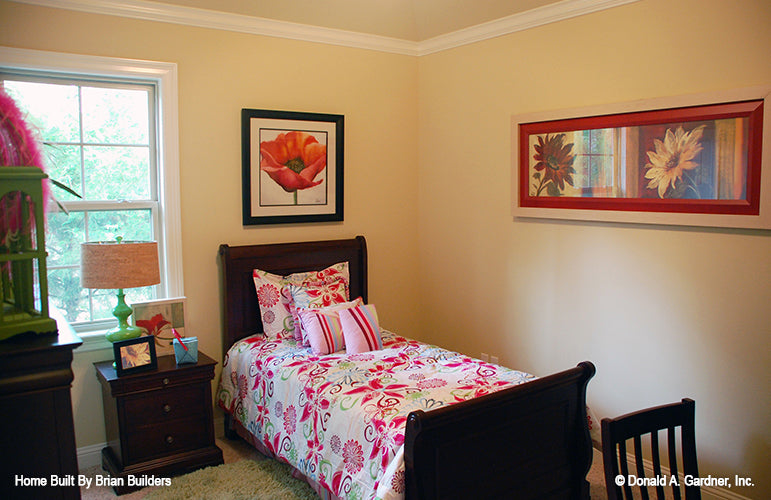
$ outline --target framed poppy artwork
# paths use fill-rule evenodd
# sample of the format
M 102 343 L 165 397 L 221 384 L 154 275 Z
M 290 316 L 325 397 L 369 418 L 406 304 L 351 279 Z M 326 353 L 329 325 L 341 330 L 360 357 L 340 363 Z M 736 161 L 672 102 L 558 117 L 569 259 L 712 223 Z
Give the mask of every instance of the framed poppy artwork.
M 141 337 L 113 343 L 114 354 L 116 373 L 119 377 L 125 375 L 138 372 L 155 369 L 157 366 L 157 360 L 154 341 L 150 336 L 142 336 Z
M 343 221 L 343 199 L 344 115 L 339 115 L 251 109 L 242 109 L 242 179 L 243 225 L 299 223 Z
M 763 154 L 769 135 L 764 108 L 769 89 L 763 88 L 709 95 L 665 99 L 514 117 L 512 125 L 514 195 L 513 212 L 516 217 L 539 217 L 686 225 L 771 228 L 769 172 Z
M 131 304 L 134 312 L 132 317 L 135 325 L 143 329 L 143 333 L 154 340 L 154 348 L 159 356 L 174 354 L 173 346 L 174 332 L 181 337 L 186 337 L 186 297 L 181 297 L 167 299 L 161 299 L 135 303 Z

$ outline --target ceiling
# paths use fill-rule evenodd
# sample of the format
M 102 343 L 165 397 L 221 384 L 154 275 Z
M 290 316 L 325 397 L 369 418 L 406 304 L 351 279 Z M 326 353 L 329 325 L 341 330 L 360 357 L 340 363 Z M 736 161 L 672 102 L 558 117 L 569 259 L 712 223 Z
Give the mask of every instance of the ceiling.
M 163 0 L 159 3 L 183 7 L 188 7 L 341 30 L 419 42 L 467 28 L 559 2 L 555 0 Z
M 415 56 L 421 56 L 575 17 L 635 2 L 641 0 L 10 0 L 15 2 L 108 15 L 293 39 Z

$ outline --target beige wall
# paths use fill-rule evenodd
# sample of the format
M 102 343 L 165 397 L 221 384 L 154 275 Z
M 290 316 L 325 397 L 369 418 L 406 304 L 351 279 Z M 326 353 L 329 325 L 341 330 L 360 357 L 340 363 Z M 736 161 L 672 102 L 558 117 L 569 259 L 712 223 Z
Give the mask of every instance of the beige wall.
M 739 491 L 752 498 L 771 498 L 769 406 L 771 298 L 771 239 L 768 232 L 589 223 L 516 221 L 510 216 L 510 118 L 515 114 L 758 85 L 771 83 L 769 9 L 765 1 L 647 0 L 420 58 L 54 10 L 0 1 L 0 45 L 175 62 L 179 65 L 180 143 L 185 287 L 192 324 L 204 350 L 215 358 L 221 356 L 216 250 L 219 243 L 253 243 L 366 235 L 370 245 L 371 301 L 377 304 L 386 327 L 474 355 L 484 351 L 499 356 L 502 364 L 544 375 L 592 359 L 599 371 L 590 385 L 589 400 L 599 415 L 614 415 L 688 396 L 697 400 L 698 445 L 703 474 L 753 476 L 758 487 Z M 239 109 L 243 107 L 338 113 L 346 115 L 346 216 L 343 224 L 242 228 L 240 221 Z M 104 442 L 100 401 L 91 363 L 109 356 L 99 352 L 76 355 L 75 409 L 78 447 Z
M 697 442 L 702 475 L 751 475 L 759 486 L 738 491 L 752 498 L 771 498 L 771 386 L 771 233 L 764 231 L 725 230 L 617 224 L 514 220 L 510 215 L 511 183 L 510 119 L 517 114 L 770 84 L 771 2 L 760 1 L 647 0 L 420 58 L 419 108 L 420 168 L 419 216 L 423 331 L 427 339 L 478 356 L 481 351 L 499 356 L 503 364 L 543 375 L 589 359 L 597 365 L 597 375 L 589 386 L 589 402 L 600 415 L 608 417 L 690 396 L 697 404 Z
M 178 64 L 181 198 L 185 295 L 188 299 L 189 329 L 200 338 L 201 351 L 222 360 L 217 249 L 220 243 L 248 244 L 352 237 L 361 233 L 367 237 L 370 261 L 370 302 L 376 304 L 383 322 L 393 329 L 415 334 L 418 311 L 416 286 L 404 286 L 417 276 L 417 176 L 417 59 L 406 56 L 203 29 L 77 13 L 0 1 L 0 46 L 172 62 Z M 242 227 L 241 220 L 240 108 L 256 108 L 345 114 L 345 221 L 340 223 Z M 105 442 L 100 394 L 92 363 L 113 356 L 109 351 L 75 353 L 73 394 L 77 444 L 79 448 Z

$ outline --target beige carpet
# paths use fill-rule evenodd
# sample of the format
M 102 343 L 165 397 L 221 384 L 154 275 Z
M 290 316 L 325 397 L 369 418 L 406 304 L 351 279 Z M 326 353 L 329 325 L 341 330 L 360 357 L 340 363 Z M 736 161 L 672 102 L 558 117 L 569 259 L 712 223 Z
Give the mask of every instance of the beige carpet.
M 282 497 L 276 496 L 258 496 L 259 492 L 254 495 L 248 487 L 229 495 L 217 486 L 232 483 L 232 477 L 243 477 L 244 474 L 254 470 L 250 463 L 268 461 L 264 469 L 274 476 L 269 482 L 279 484 L 286 481 L 302 483 L 303 488 L 308 485 L 289 476 L 282 464 L 266 458 L 243 441 L 237 440 L 218 439 L 217 444 L 223 451 L 225 465 L 231 464 L 236 467 L 207 468 L 186 475 L 173 478 L 173 484 L 181 484 L 181 489 L 173 496 L 167 487 L 149 487 L 118 497 L 110 487 L 101 487 L 81 488 L 82 500 L 112 500 L 118 498 L 122 500 L 172 500 L 214 498 L 225 500 L 268 499 L 273 500 Z M 593 465 L 587 477 L 591 486 L 590 492 L 592 500 L 607 500 L 602 469 L 601 454 L 595 449 Z M 318 498 L 308 487 L 302 489 L 302 493 L 283 498 L 303 500 Z M 92 477 L 105 474 L 99 466 L 80 471 L 82 474 Z M 200 484 L 207 484 L 213 487 L 210 491 L 217 491 L 216 497 L 203 493 Z M 271 491 L 270 495 L 279 495 Z M 265 491 L 264 485 L 259 490 Z
M 215 498 L 225 500 L 249 499 L 254 500 L 313 500 L 319 497 L 306 482 L 292 478 L 290 467 L 275 460 L 253 460 L 245 459 L 237 462 L 213 467 L 208 467 L 180 477 L 173 478 L 170 486 L 156 489 L 146 495 L 145 500 L 185 500 L 203 498 Z
M 112 488 L 105 486 L 91 486 L 91 488 L 81 488 L 81 499 L 86 500 L 137 500 L 141 499 L 145 500 L 158 499 L 170 500 L 174 498 L 185 498 L 183 497 L 172 497 L 168 495 L 164 496 L 165 487 L 148 487 L 134 492 L 119 496 L 115 494 Z M 225 464 L 235 464 L 242 461 L 270 461 L 275 462 L 265 457 L 242 440 L 218 439 L 215 444 L 222 450 Z M 97 475 L 106 475 L 99 465 L 81 471 L 81 473 L 92 478 Z M 187 475 L 173 478 L 172 482 L 182 480 L 190 476 L 207 470 L 203 469 Z M 215 498 L 229 498 L 220 494 Z M 187 498 L 205 498 L 198 495 Z M 319 498 L 314 494 L 310 498 Z M 246 496 L 242 499 L 254 498 Z M 298 480 L 291 478 L 294 482 Z

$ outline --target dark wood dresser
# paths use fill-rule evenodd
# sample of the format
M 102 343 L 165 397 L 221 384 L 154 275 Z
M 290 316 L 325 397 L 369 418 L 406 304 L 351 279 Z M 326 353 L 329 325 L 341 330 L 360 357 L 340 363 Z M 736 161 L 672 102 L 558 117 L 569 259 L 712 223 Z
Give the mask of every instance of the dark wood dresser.
M 0 490 L 0 499 L 80 499 L 80 490 L 77 486 L 78 467 L 70 389 L 73 375 L 71 367 L 73 352 L 82 342 L 66 323 L 59 322 L 59 331 L 52 334 L 22 334 L 0 342 L 0 464 L 2 468 Z M 29 486 L 40 483 L 42 478 L 46 480 L 46 486 Z
M 120 484 L 114 486 L 116 493 L 121 494 L 152 484 L 141 484 L 141 480 L 150 476 L 160 478 L 191 471 L 199 467 L 223 464 L 222 451 L 215 445 L 211 386 L 216 362 L 199 351 L 197 364 L 176 365 L 174 355 L 158 357 L 157 369 L 118 377 L 111 361 L 96 363 L 96 374 L 102 388 L 107 446 L 102 451 L 102 466 L 114 478 L 120 479 Z

